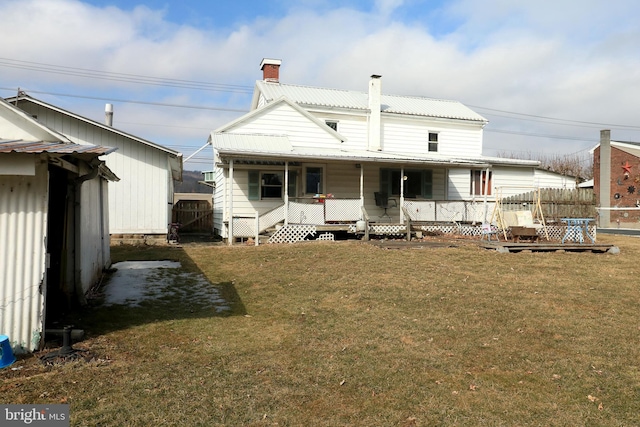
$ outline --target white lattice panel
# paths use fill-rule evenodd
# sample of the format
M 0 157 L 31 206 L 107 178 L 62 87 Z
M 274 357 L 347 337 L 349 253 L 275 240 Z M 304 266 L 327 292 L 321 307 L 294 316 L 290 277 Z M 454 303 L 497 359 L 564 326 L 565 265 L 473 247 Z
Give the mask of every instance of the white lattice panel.
M 485 206 L 484 202 L 468 202 L 466 205 L 466 213 L 464 221 L 469 222 L 485 222 Z M 487 203 L 486 221 L 488 222 L 491 220 L 494 208 L 496 203 Z
M 255 228 L 255 218 L 237 217 L 233 217 L 233 237 L 253 237 L 256 235 Z
M 326 221 L 339 222 L 345 222 L 356 221 L 361 218 L 361 203 L 360 199 L 325 199 L 324 203 L 325 207 L 325 217 Z
M 288 222 L 291 224 L 306 224 L 321 225 L 325 224 L 324 217 L 324 203 L 309 203 L 289 202 Z
M 409 216 L 412 221 L 436 221 L 435 211 L 436 212 L 436 201 L 406 201 L 405 199 L 404 206 Z
M 319 235 L 318 236 L 316 240 L 327 241 L 335 241 L 334 234 L 330 233 L 324 233 Z
M 402 225 L 390 224 L 372 224 L 370 227 L 371 232 L 374 234 L 390 234 L 388 235 L 401 234 L 406 233 L 406 226 Z
M 303 241 L 307 236 L 316 234 L 316 227 L 313 225 L 288 225 L 281 228 L 269 238 L 268 243 L 293 243 Z
M 423 225 L 418 228 L 422 231 L 435 233 L 437 232 L 445 234 L 455 234 L 459 233 L 460 229 L 458 226 L 449 224 L 445 224 L 441 225 Z
M 259 219 L 259 227 L 261 232 L 276 225 L 277 224 L 284 221 L 284 204 L 272 210 L 261 215 Z
M 449 222 L 458 221 L 463 221 L 465 210 L 465 201 L 453 201 L 451 202 L 439 202 L 436 207 L 436 220 L 439 221 Z

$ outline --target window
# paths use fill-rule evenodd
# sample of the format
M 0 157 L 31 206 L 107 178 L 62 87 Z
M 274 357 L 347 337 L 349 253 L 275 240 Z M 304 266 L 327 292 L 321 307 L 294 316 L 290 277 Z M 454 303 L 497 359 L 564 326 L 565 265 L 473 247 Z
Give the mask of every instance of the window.
M 470 195 L 485 195 L 485 187 L 487 191 L 486 195 L 492 195 L 492 172 L 489 170 L 487 179 L 487 170 L 471 170 Z
M 339 130 L 338 129 L 338 122 L 336 121 L 326 120 L 325 123 L 331 128 L 335 131 Z
M 428 137 L 428 151 L 431 152 L 438 152 L 438 133 L 429 132 Z
M 380 174 L 380 192 L 386 193 L 393 196 L 400 196 L 400 182 L 403 178 L 403 183 L 404 197 L 409 198 L 415 198 L 417 197 L 429 199 L 433 197 L 433 171 L 428 169 L 421 170 L 417 169 L 404 170 L 404 175 L 401 175 L 401 169 L 381 169 Z
M 248 200 L 279 199 L 283 199 L 284 173 L 279 171 L 264 171 L 250 170 L 248 173 Z M 296 193 L 296 189 L 297 175 L 296 171 L 289 171 L 289 183 L 288 194 L 295 197 Z
M 323 175 L 324 167 L 305 167 L 305 194 L 319 194 L 323 193 Z

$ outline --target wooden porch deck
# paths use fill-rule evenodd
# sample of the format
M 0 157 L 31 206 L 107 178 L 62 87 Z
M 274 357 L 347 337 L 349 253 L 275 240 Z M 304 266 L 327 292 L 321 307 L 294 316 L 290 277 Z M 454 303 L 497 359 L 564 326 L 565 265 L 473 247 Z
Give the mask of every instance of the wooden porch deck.
M 548 243 L 522 243 L 500 242 L 481 242 L 481 246 L 487 249 L 492 249 L 502 253 L 512 253 L 525 251 L 534 252 L 583 252 L 616 254 L 620 252 L 619 248 L 615 245 L 603 244 L 584 244 L 564 243 L 566 244 L 546 242 Z

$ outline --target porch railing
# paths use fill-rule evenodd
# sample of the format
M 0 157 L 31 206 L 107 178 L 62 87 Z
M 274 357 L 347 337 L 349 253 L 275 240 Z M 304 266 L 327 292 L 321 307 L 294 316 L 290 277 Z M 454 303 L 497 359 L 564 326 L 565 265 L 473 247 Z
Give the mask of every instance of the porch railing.
M 287 220 L 288 224 L 299 224 L 318 225 L 348 223 L 354 223 L 364 218 L 361 200 L 357 198 L 349 199 L 328 198 L 317 200 L 309 199 L 289 201 Z M 472 222 L 480 223 L 485 220 L 485 203 L 478 201 L 443 201 L 421 200 L 405 200 L 403 209 L 410 222 Z M 284 221 L 285 215 L 285 208 L 284 204 L 258 216 L 257 222 L 255 216 L 233 216 L 233 237 L 253 237 Z M 495 202 L 488 202 L 486 206 L 486 220 L 490 219 L 495 206 Z M 401 220 L 397 214 L 397 221 Z M 256 223 L 258 228 L 256 233 Z

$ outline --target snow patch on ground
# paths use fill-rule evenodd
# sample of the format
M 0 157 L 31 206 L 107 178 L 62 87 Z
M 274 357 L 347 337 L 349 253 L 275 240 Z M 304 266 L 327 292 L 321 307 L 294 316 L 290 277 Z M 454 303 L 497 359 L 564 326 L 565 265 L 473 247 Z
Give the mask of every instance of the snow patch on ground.
M 163 297 L 174 297 L 186 302 L 191 301 L 200 305 L 209 305 L 218 312 L 230 311 L 229 305 L 220 295 L 219 290 L 200 274 L 182 272 L 180 262 L 168 261 L 126 261 L 113 264 L 112 268 L 116 269 L 105 286 L 104 291 L 104 305 L 126 305 L 132 307 L 139 307 L 142 301 L 149 301 Z M 189 287 L 183 284 L 190 283 Z

